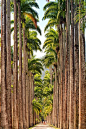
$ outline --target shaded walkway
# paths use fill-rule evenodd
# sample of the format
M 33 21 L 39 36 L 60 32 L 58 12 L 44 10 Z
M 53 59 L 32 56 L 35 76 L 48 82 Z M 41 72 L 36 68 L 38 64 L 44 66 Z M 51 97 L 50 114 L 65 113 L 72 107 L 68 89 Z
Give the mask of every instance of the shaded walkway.
M 33 129 L 56 129 L 52 127 L 50 127 L 50 126 L 46 124 L 46 125 L 41 123 L 32 128 Z

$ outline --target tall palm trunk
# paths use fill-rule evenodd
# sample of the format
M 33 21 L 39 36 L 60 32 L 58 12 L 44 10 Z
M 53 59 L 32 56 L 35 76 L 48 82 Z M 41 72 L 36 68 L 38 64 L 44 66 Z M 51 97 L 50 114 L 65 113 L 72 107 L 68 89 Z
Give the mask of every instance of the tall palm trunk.
M 53 125 L 55 125 L 55 81 L 54 81 L 53 94 Z
M 29 91 L 28 98 L 28 123 L 30 128 L 30 105 L 31 107 L 30 100 L 30 78 L 31 80 L 30 75 L 30 71 L 28 69 L 28 93 Z M 30 50 L 29 53 L 28 57 L 30 60 Z
M 54 66 L 55 70 L 55 99 L 54 97 L 55 105 L 55 125 L 57 128 L 57 65 Z
M 85 38 L 83 33 L 81 29 L 80 35 L 81 33 L 80 38 L 80 42 L 79 46 L 80 44 L 79 49 L 79 73 L 80 71 L 79 76 L 79 129 L 85 129 L 86 127 L 86 87 L 85 72 Z M 81 66 L 80 64 L 81 61 Z
M 11 34 L 10 21 L 10 0 L 7 0 L 7 35 L 6 33 L 7 39 L 7 108 L 8 122 L 9 129 L 13 128 L 12 127 L 12 121 L 11 108 L 12 110 L 11 105 L 11 43 L 10 38 L 11 40 Z
M 79 48 L 78 35 L 78 23 L 76 23 L 75 26 L 75 78 L 74 91 L 74 129 L 78 129 L 79 117 Z
M 35 111 L 33 109 L 33 125 L 35 125 Z M 34 98 L 34 86 L 35 88 L 34 81 L 34 73 L 33 76 L 33 100 Z
M 69 77 L 69 67 L 70 69 L 69 63 L 70 65 L 69 60 L 69 52 L 70 40 L 69 42 L 70 36 L 70 0 L 67 0 L 66 11 L 66 50 L 65 65 L 65 100 L 64 104 L 65 108 L 64 113 L 64 122 L 65 120 L 64 125 L 64 129 L 69 128 L 68 125 L 69 127 L 69 100 L 70 102 L 69 97 L 70 93 L 69 88 L 70 87 L 69 80 L 70 80 Z
M 23 110 L 22 105 L 23 107 L 22 99 L 23 101 L 22 96 L 22 37 L 21 24 L 21 15 L 20 4 L 21 4 L 20 0 L 18 2 L 18 13 L 19 17 L 18 15 L 19 19 L 19 129 L 23 129 L 23 115 L 22 112 L 23 114 L 22 108 Z
M 49 67 L 50 71 L 50 83 L 52 86 L 52 65 Z M 50 124 L 52 124 L 52 115 L 51 117 L 52 113 L 50 113 Z
M 33 73 L 32 80 L 33 85 L 32 94 L 32 101 L 34 98 L 34 75 Z M 33 126 L 34 124 L 34 109 L 33 111 Z M 33 106 L 33 105 L 32 104 L 32 106 Z
M 27 124 L 27 128 L 29 128 L 29 116 L 28 109 L 29 111 L 28 107 L 28 103 L 29 91 L 29 87 L 28 78 L 29 80 L 28 73 L 28 52 L 26 52 L 26 118 Z
M 59 96 L 58 101 L 59 101 L 58 104 L 59 102 L 58 109 L 58 128 L 60 128 L 60 121 L 61 115 L 60 117 L 61 113 L 60 110 L 61 112 L 61 90 L 60 86 L 61 82 L 61 63 L 60 65 L 61 61 L 61 56 L 60 52 L 62 51 L 60 51 L 58 56 L 60 57 L 58 61 L 58 67 L 59 71 L 58 69 L 59 73 L 58 72 L 59 76 L 58 79 L 59 83 L 58 81 L 59 85 L 58 92 L 59 92 L 58 95 Z M 60 28 L 59 31 L 59 44 L 61 41 L 61 37 Z
M 63 129 L 64 129 L 65 125 L 64 127 L 65 123 L 65 64 L 66 50 L 66 45 L 65 47 L 66 41 L 65 43 L 66 35 L 65 26 L 64 24 L 63 35 Z
M 30 80 L 29 79 L 30 83 L 29 87 L 30 85 L 29 92 L 30 92 L 29 99 L 30 103 L 29 104 L 30 107 L 29 110 L 30 117 L 29 115 L 30 123 L 30 128 L 32 126 L 31 121 L 31 116 L 32 118 L 31 114 L 32 115 L 31 111 L 32 111 L 31 98 L 31 72 L 30 70 L 30 76 L 29 78 Z
M 62 129 L 63 127 L 63 35 L 62 24 L 61 26 L 61 38 L 60 42 L 61 40 L 60 45 L 60 55 L 61 61 L 60 59 L 61 63 L 60 61 L 61 69 L 60 68 L 61 72 L 61 80 L 60 85 L 61 93 L 60 91 L 61 95 L 60 98 L 61 96 L 61 106 L 60 115 L 61 113 L 60 118 L 60 128 Z
M 16 129 L 18 128 L 18 124 L 17 111 L 17 104 L 16 91 L 18 84 L 18 79 L 17 78 L 18 74 L 17 76 L 18 72 L 17 59 L 17 5 L 16 0 L 14 0 L 14 56 L 13 63 L 14 61 L 13 70 L 13 82 L 14 80 L 13 85 L 13 128 Z
M 70 51 L 70 114 L 69 125 L 69 129 L 73 129 L 74 127 L 74 4 L 73 0 L 71 0 L 71 38 Z
M 80 24 L 81 23 L 80 20 L 80 13 L 81 1 L 79 1 L 79 129 L 85 129 L 86 127 L 86 88 L 85 73 L 85 42 L 84 35 L 81 30 L 80 27 L 81 27 Z
M 30 126 L 33 126 L 33 110 L 32 103 L 33 95 L 32 97 L 33 84 L 32 73 L 30 71 Z
M 23 128 L 26 129 L 26 46 L 25 33 L 25 25 L 24 23 L 23 30 Z
M 28 77 L 28 93 L 29 91 L 28 98 L 28 119 L 29 123 L 28 121 L 29 125 L 30 128 L 30 72 L 28 72 L 29 76 Z
M 6 0 L 2 0 L 1 3 L 2 7 L 1 5 L 1 92 L 2 90 L 1 95 L 1 127 L 4 129 L 8 129 L 8 124 L 6 110 Z

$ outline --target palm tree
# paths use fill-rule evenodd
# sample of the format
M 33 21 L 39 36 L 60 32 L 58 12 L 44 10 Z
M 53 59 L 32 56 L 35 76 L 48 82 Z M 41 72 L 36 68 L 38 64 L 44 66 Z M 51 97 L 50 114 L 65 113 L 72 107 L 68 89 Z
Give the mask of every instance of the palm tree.
M 71 38 L 70 51 L 70 111 L 69 115 L 70 113 L 69 124 L 70 124 L 69 127 L 70 129 L 74 128 L 74 4 L 72 0 L 71 1 Z
M 79 117 L 79 47 L 78 34 L 78 23 L 79 22 L 75 23 L 75 47 L 74 45 L 75 49 L 74 48 L 75 52 L 74 50 L 75 54 L 75 61 L 74 59 L 75 63 L 75 78 L 74 91 L 74 129 L 78 129 Z M 77 1 L 75 1 L 76 5 L 76 9 L 78 5 L 77 6 Z M 75 11 L 75 16 L 77 14 Z
M 13 81 L 14 79 L 13 86 L 13 101 L 14 99 L 13 104 L 13 128 L 16 129 L 18 128 L 18 124 L 17 111 L 17 107 L 16 102 L 17 104 L 16 93 L 16 89 L 18 86 L 18 77 L 17 79 L 18 75 L 18 70 L 17 66 L 18 68 L 17 63 L 17 4 L 16 0 L 14 0 L 14 56 L 13 63 L 14 61 L 13 70 Z
M 37 16 L 38 18 L 38 16 L 37 12 L 33 9 L 32 10 L 32 6 L 34 6 L 38 8 L 38 4 L 35 2 L 22 1 L 21 6 L 21 10 L 22 14 L 21 12 L 22 17 L 23 27 L 23 114 L 24 128 L 26 128 L 26 111 L 25 113 L 26 109 L 26 97 L 28 95 L 25 96 L 26 89 L 25 91 L 26 87 L 25 88 L 26 84 L 26 67 L 25 62 L 26 64 L 26 47 L 27 41 L 26 40 L 27 36 L 26 38 L 27 35 L 25 31 L 26 15 L 28 17 L 32 20 L 35 25 L 36 28 L 36 21 L 35 17 Z
M 48 19 L 49 19 L 49 20 L 46 26 L 45 25 L 45 30 L 44 28 L 45 32 L 49 27 L 57 26 L 55 27 L 60 26 L 58 25 L 66 22 L 65 15 L 65 8 L 64 4 L 65 6 L 65 1 L 56 1 L 54 2 L 50 2 L 45 5 L 44 8 L 45 13 L 44 14 L 43 20 Z M 61 3 L 61 7 L 60 5 Z
M 54 108 L 54 107 L 55 105 L 55 108 L 56 109 L 54 109 L 53 110 L 53 115 L 56 114 L 55 115 L 53 119 L 53 125 L 54 123 L 56 127 L 57 125 L 58 121 L 57 123 L 58 109 L 59 111 L 58 102 L 58 92 L 59 94 L 58 89 L 59 91 L 57 80 L 57 61 L 56 62 L 54 65 L 52 61 L 55 61 L 51 59 L 53 59 L 52 56 L 52 51 L 53 53 L 54 51 L 55 56 L 54 54 L 55 57 L 53 58 L 56 58 L 56 61 L 57 59 L 57 53 L 55 51 L 57 44 L 59 47 L 59 43 L 57 42 L 59 42 L 58 38 L 59 40 L 58 36 L 58 32 L 53 29 L 51 29 L 47 31 L 49 32 L 45 34 L 47 35 L 44 36 L 46 36 L 46 40 L 45 40 L 43 48 L 45 48 L 45 52 L 48 54 L 47 56 L 49 57 L 46 57 L 45 56 L 45 61 L 47 65 L 53 64 L 54 66 L 55 76 L 55 80 L 54 93 L 55 91 L 54 99 L 57 98 L 56 101 L 55 99 L 56 104 L 54 104 L 54 100 L 53 103 L 53 109 Z M 50 44 L 54 49 L 54 50 L 51 49 Z M 47 53 L 51 53 L 51 54 L 49 54 Z M 57 112 L 55 113 L 54 112 L 54 111 Z M 47 58 L 51 58 L 49 59 Z M 46 62 L 47 61 L 49 62 Z
M 37 38 L 37 32 L 35 31 L 29 31 L 29 35 L 27 41 L 27 63 L 28 61 L 28 57 L 30 60 L 30 55 L 32 54 L 33 56 L 33 50 L 38 51 L 36 50 L 41 50 L 40 46 L 38 45 L 41 45 L 41 41 Z M 28 71 L 28 65 L 26 66 L 27 72 L 26 78 L 27 77 L 28 78 L 28 74 L 30 74 L 31 78 L 30 76 L 29 82 L 30 80 L 30 84 L 29 87 L 31 84 L 31 88 L 30 89 L 32 88 L 34 84 L 33 83 L 33 78 L 34 80 L 33 73 L 31 77 L 31 72 Z M 30 126 L 32 126 L 33 120 L 33 113 L 31 112 L 32 110 L 32 105 L 29 106 L 31 108 L 30 113 L 30 117 L 31 115 L 30 120 Z M 29 93 L 31 97 L 31 93 L 32 93 L 32 97 L 33 97 L 33 93 L 32 92 L 29 92 Z M 27 78 L 26 84 L 27 82 L 27 86 L 29 83 Z M 34 68 L 34 64 L 33 67 L 31 68 Z M 28 117 L 28 116 L 26 113 L 27 117 Z M 28 105 L 26 106 L 28 107 Z M 27 25 L 27 24 L 26 23 L 26 25 Z M 32 65 L 32 64 L 31 63 L 31 65 Z M 31 82 L 31 80 L 32 80 L 32 81 Z M 29 88 L 28 87 L 28 89 L 29 89 Z M 31 90 L 31 91 L 32 91 L 33 90 Z M 26 90 L 26 92 L 27 92 L 27 91 Z M 31 102 L 31 101 L 30 100 L 30 102 Z
M 1 6 L 2 4 L 1 9 L 1 88 L 2 92 L 1 97 L 1 104 L 2 102 L 1 109 L 1 127 L 5 129 L 8 129 L 7 112 L 6 114 L 6 0 L 2 1 L 1 2 Z
M 23 30 L 23 78 L 22 76 L 23 82 L 23 117 L 24 127 L 23 125 L 24 129 L 26 128 L 26 115 L 25 117 L 26 113 L 25 115 L 26 107 L 26 101 L 25 103 L 26 97 L 25 96 L 26 92 L 25 87 L 26 89 L 26 41 L 25 36 L 26 38 L 25 33 L 25 26 L 23 22 L 23 27 L 24 25 Z
M 11 36 L 10 38 L 11 33 L 10 24 L 10 0 L 7 0 L 7 34 L 6 32 L 7 40 L 7 109 L 8 121 L 8 125 L 9 129 L 13 128 L 12 127 L 12 119 L 11 108 L 12 110 L 11 105 L 11 44 L 10 40 Z
M 23 129 L 23 121 L 22 108 L 23 103 L 22 102 L 22 36 L 21 23 L 21 10 L 20 9 L 21 5 L 21 1 L 19 0 L 18 3 L 18 7 L 19 21 L 19 90 L 18 88 L 19 92 L 19 128 Z
M 30 54 L 33 54 L 33 50 L 38 51 L 36 50 L 41 50 L 40 46 L 38 46 L 42 43 L 41 42 L 37 37 L 37 32 L 33 31 L 29 31 L 29 36 L 27 40 L 27 43 L 26 47 L 27 45 L 27 50 L 26 54 L 27 60 L 26 61 L 28 64 L 28 59 L 30 56 Z M 26 99 L 27 97 L 26 101 L 28 101 L 28 91 L 27 93 L 28 89 L 29 89 L 28 84 L 29 84 L 28 81 L 28 74 L 30 74 L 30 81 L 29 79 L 30 83 L 30 87 L 31 87 L 30 89 L 31 91 L 29 93 L 31 97 L 30 103 L 31 103 L 33 98 L 33 94 L 31 89 L 32 89 L 33 85 L 33 74 L 30 73 L 32 72 L 28 72 L 28 65 L 26 65 L 26 70 L 27 68 L 26 72 L 27 70 L 26 81 L 27 85 L 26 86 L 26 91 L 27 95 L 26 93 Z M 32 108 L 32 104 L 29 105 L 31 106 L 29 106 L 31 110 L 30 111 L 30 124 L 29 122 L 30 126 L 33 126 L 33 115 Z M 26 107 L 27 109 L 27 113 L 28 111 L 28 102 Z M 28 29 L 27 25 L 28 23 L 26 25 L 26 29 Z M 28 120 L 28 115 L 26 112 L 26 114 Z
M 33 75 L 37 72 L 41 73 L 41 70 L 43 70 L 43 67 L 40 61 L 40 59 L 36 59 L 32 58 L 33 59 L 29 59 L 28 62 L 28 69 L 30 72 L 30 126 L 33 126 L 33 107 L 32 102 L 34 94 L 33 95 L 34 88 L 33 79 Z
M 65 124 L 64 122 L 64 128 L 66 129 L 66 126 L 68 129 L 69 125 L 69 106 L 70 98 L 69 100 L 70 90 L 70 71 L 69 73 L 70 69 L 70 61 L 69 60 L 70 56 L 69 58 L 70 52 L 70 39 L 69 41 L 70 37 L 70 0 L 67 0 L 66 13 L 66 52 L 65 67 L 65 107 L 64 116 L 64 120 Z
M 56 93 L 57 89 L 57 54 L 54 49 L 53 50 L 50 46 L 50 49 L 48 45 L 48 50 L 46 51 L 47 53 L 44 59 L 43 58 L 45 66 L 51 66 L 49 65 L 53 64 L 55 71 L 55 80 L 54 87 L 53 91 L 54 89 L 53 94 L 53 123 L 56 127 L 57 125 L 56 126 L 57 116 L 57 100 L 56 102 L 57 95 L 57 91 Z M 48 54 L 49 52 L 50 54 Z M 52 53 L 50 53 L 50 52 L 51 52 Z
M 46 24 L 45 31 L 50 27 L 55 26 L 58 28 L 59 34 L 59 43 L 62 43 L 60 42 L 62 35 L 62 29 L 60 29 L 63 23 L 65 24 L 66 23 L 65 14 L 65 1 L 57 1 L 59 2 L 55 1 L 57 2 L 51 2 L 47 3 L 44 7 L 45 12 L 43 20 L 44 19 L 50 18 L 49 19 L 47 26 Z M 58 120 L 59 121 L 60 121 L 60 125 L 59 122 L 58 123 L 59 124 L 58 127 L 62 128 L 63 124 L 63 108 L 62 110 L 63 105 L 62 107 L 63 101 L 63 83 L 62 85 L 63 81 L 62 82 L 60 77 L 61 75 L 62 79 L 63 77 L 62 71 L 64 70 L 60 69 L 60 76 L 59 76 L 60 84 L 62 88 L 58 90 L 61 90 L 61 94 L 58 95 L 60 95 L 59 100 L 62 96 L 62 99 L 58 101 L 60 102 L 61 100 L 61 104 L 58 105 L 62 106 L 58 109 L 61 109 L 60 114 L 61 112 L 61 116 L 59 115 L 60 116 Z M 60 48 L 60 57 L 63 58 L 63 55 L 61 53 L 61 46 Z M 62 63 L 63 64 L 60 60 L 60 67 L 62 65 L 63 67 Z M 62 66 L 61 68 L 63 68 Z
M 36 21 L 34 17 L 35 17 L 36 14 L 38 18 L 38 15 L 36 11 L 34 11 L 34 9 L 31 8 L 31 6 L 34 6 L 38 8 L 38 4 L 36 2 L 28 2 L 28 1 L 23 1 L 21 2 L 21 19 L 22 19 L 22 23 L 24 23 L 23 25 L 23 29 L 24 31 L 23 30 L 24 38 L 23 39 L 24 42 L 26 42 L 26 39 L 25 39 L 27 36 L 26 32 L 25 32 L 25 27 L 24 28 L 26 22 L 28 22 L 26 20 L 28 16 L 30 19 L 29 20 L 30 21 L 30 24 L 26 24 L 26 30 L 28 28 L 28 25 L 30 25 L 29 28 L 33 28 L 33 29 L 36 29 Z M 39 31 L 39 33 L 41 33 L 40 28 L 37 26 L 37 29 Z M 23 43 L 23 46 L 26 47 L 26 45 Z M 26 99 L 24 99 L 24 97 L 23 98 L 24 101 L 26 101 Z M 12 31 L 14 28 L 12 28 Z M 23 110 L 23 112 L 26 110 Z M 24 58 L 25 60 L 27 59 Z M 32 23 L 32 21 L 34 22 Z M 24 75 L 23 77 L 25 77 Z M 19 1 L 18 4 L 19 4 Z M 33 13 L 33 16 L 32 16 Z M 26 73 L 26 72 L 23 72 Z M 18 83 L 21 84 L 21 83 Z M 24 106 L 23 106 L 24 109 Z M 40 49 L 40 47 L 39 48 Z M 26 52 L 26 50 L 25 51 Z M 24 120 L 25 120 L 26 118 Z M 26 124 L 26 122 L 25 123 Z M 30 12 L 30 13 L 29 13 Z M 31 19 L 31 20 L 30 20 Z M 24 22 L 25 22 L 25 23 Z M 33 24 L 34 23 L 34 24 Z M 26 35 L 26 36 L 25 35 Z M 21 42 L 21 41 L 20 41 Z M 24 45 L 25 45 L 25 46 Z M 37 48 L 38 48 L 38 47 Z M 25 48 L 26 49 L 26 48 Z M 21 57 L 20 58 L 21 58 Z M 25 61 L 24 61 L 25 62 Z M 25 66 L 24 67 L 25 67 Z M 26 70 L 25 70 L 26 71 Z M 25 74 L 26 75 L 26 74 Z M 25 82 L 25 81 L 24 81 Z M 25 85 L 24 85 L 25 86 Z M 19 88 L 20 88 L 20 87 Z M 19 91 L 18 91 L 19 92 Z M 24 95 L 24 94 L 23 94 Z M 24 118 L 24 117 L 23 117 Z
M 81 22 L 80 18 L 81 12 L 80 10 L 81 6 L 81 1 L 79 1 L 79 129 L 83 129 L 86 128 L 86 121 L 85 123 L 86 119 L 86 116 L 85 118 L 86 113 L 83 111 L 86 111 L 86 101 L 85 103 L 86 96 L 86 92 L 85 94 L 86 89 L 85 84 L 86 86 L 85 75 L 85 42 L 84 35 L 81 29 Z

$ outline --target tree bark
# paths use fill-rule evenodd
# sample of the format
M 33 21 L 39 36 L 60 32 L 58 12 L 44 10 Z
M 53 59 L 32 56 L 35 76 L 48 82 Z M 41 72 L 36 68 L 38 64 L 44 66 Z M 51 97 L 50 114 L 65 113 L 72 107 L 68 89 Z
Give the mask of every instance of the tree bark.
M 23 27 L 23 128 L 26 129 L 26 47 L 25 34 L 25 24 Z
M 70 112 L 69 125 L 69 129 L 73 129 L 74 127 L 74 4 L 73 0 L 71 0 L 71 38 L 70 51 Z
M 70 39 L 69 41 L 70 37 L 70 0 L 67 0 L 67 1 L 66 5 L 67 3 L 66 8 L 66 50 L 65 65 L 65 100 L 64 104 L 65 108 L 64 115 L 64 122 L 65 120 L 64 125 L 64 129 L 69 128 L 69 106 L 70 98 L 69 100 L 70 96 L 69 98 L 70 94 L 70 75 L 69 77 L 70 71 L 69 73 L 70 67 L 69 57 L 70 59 L 69 55 L 70 56 L 69 52 L 70 54 L 70 47 L 69 49 L 70 43 Z
M 7 109 L 8 121 L 8 125 L 9 129 L 13 128 L 12 127 L 12 118 L 11 109 L 12 111 L 11 102 L 11 34 L 10 21 L 10 0 L 7 0 L 7 35 L 6 33 L 7 39 Z
M 18 88 L 19 92 L 19 129 L 23 129 L 23 107 L 22 109 L 23 104 L 22 99 L 23 101 L 22 94 L 22 37 L 21 24 L 21 13 L 20 6 L 21 2 L 19 0 L 18 2 L 18 11 L 19 25 L 19 90 Z
M 55 125 L 55 83 L 54 81 L 53 93 L 53 125 Z
M 26 52 L 26 116 L 27 128 L 29 128 L 29 119 L 28 112 L 29 114 L 28 109 L 28 103 L 29 91 L 29 87 L 28 78 L 29 80 L 28 73 L 28 52 Z
M 63 129 L 63 35 L 62 24 L 61 26 L 61 34 L 60 47 L 60 59 L 61 57 L 60 61 L 61 69 L 60 68 L 61 72 L 61 82 L 60 82 L 61 96 L 60 95 L 61 98 L 61 104 L 60 108 L 61 106 L 60 115 L 61 113 L 60 118 L 60 128 Z
M 54 99 L 55 103 L 54 101 L 55 105 L 55 113 L 54 111 L 55 115 L 54 113 L 55 117 L 55 125 L 57 128 L 57 66 L 54 66 L 55 70 L 55 98 Z
M 18 74 L 17 76 L 18 72 L 17 60 L 18 62 L 17 57 L 17 5 L 16 0 L 14 0 L 14 55 L 13 59 L 14 57 L 13 62 L 14 62 L 13 67 L 13 82 L 14 80 L 13 85 L 13 129 L 18 129 L 18 123 L 17 110 L 17 103 L 16 105 L 17 101 L 17 96 L 16 98 L 17 94 L 16 95 L 17 91 L 16 93 L 17 90 L 16 90 L 18 86 L 18 78 L 17 80 Z
M 65 26 L 64 24 L 63 35 L 63 129 L 64 129 L 65 125 L 64 127 L 65 123 L 65 64 L 66 50 L 66 35 Z
M 6 0 L 2 0 L 1 3 L 1 127 L 4 129 L 8 129 L 7 112 L 6 114 Z
M 78 35 L 78 23 L 76 23 L 75 26 L 75 71 L 74 69 L 75 73 L 75 78 L 74 91 L 74 129 L 78 129 L 79 117 L 79 48 Z
M 81 30 L 80 32 L 80 20 L 79 22 L 79 129 L 85 129 L 86 127 L 86 87 L 85 72 L 85 43 L 84 34 L 83 34 Z

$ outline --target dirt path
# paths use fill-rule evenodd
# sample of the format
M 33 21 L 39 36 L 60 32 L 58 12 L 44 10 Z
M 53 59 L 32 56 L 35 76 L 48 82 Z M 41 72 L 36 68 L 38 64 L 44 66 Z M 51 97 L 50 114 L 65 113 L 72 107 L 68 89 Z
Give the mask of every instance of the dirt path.
M 50 127 L 50 126 L 46 124 L 46 125 L 41 123 L 32 128 L 33 129 L 56 129 L 52 127 Z

